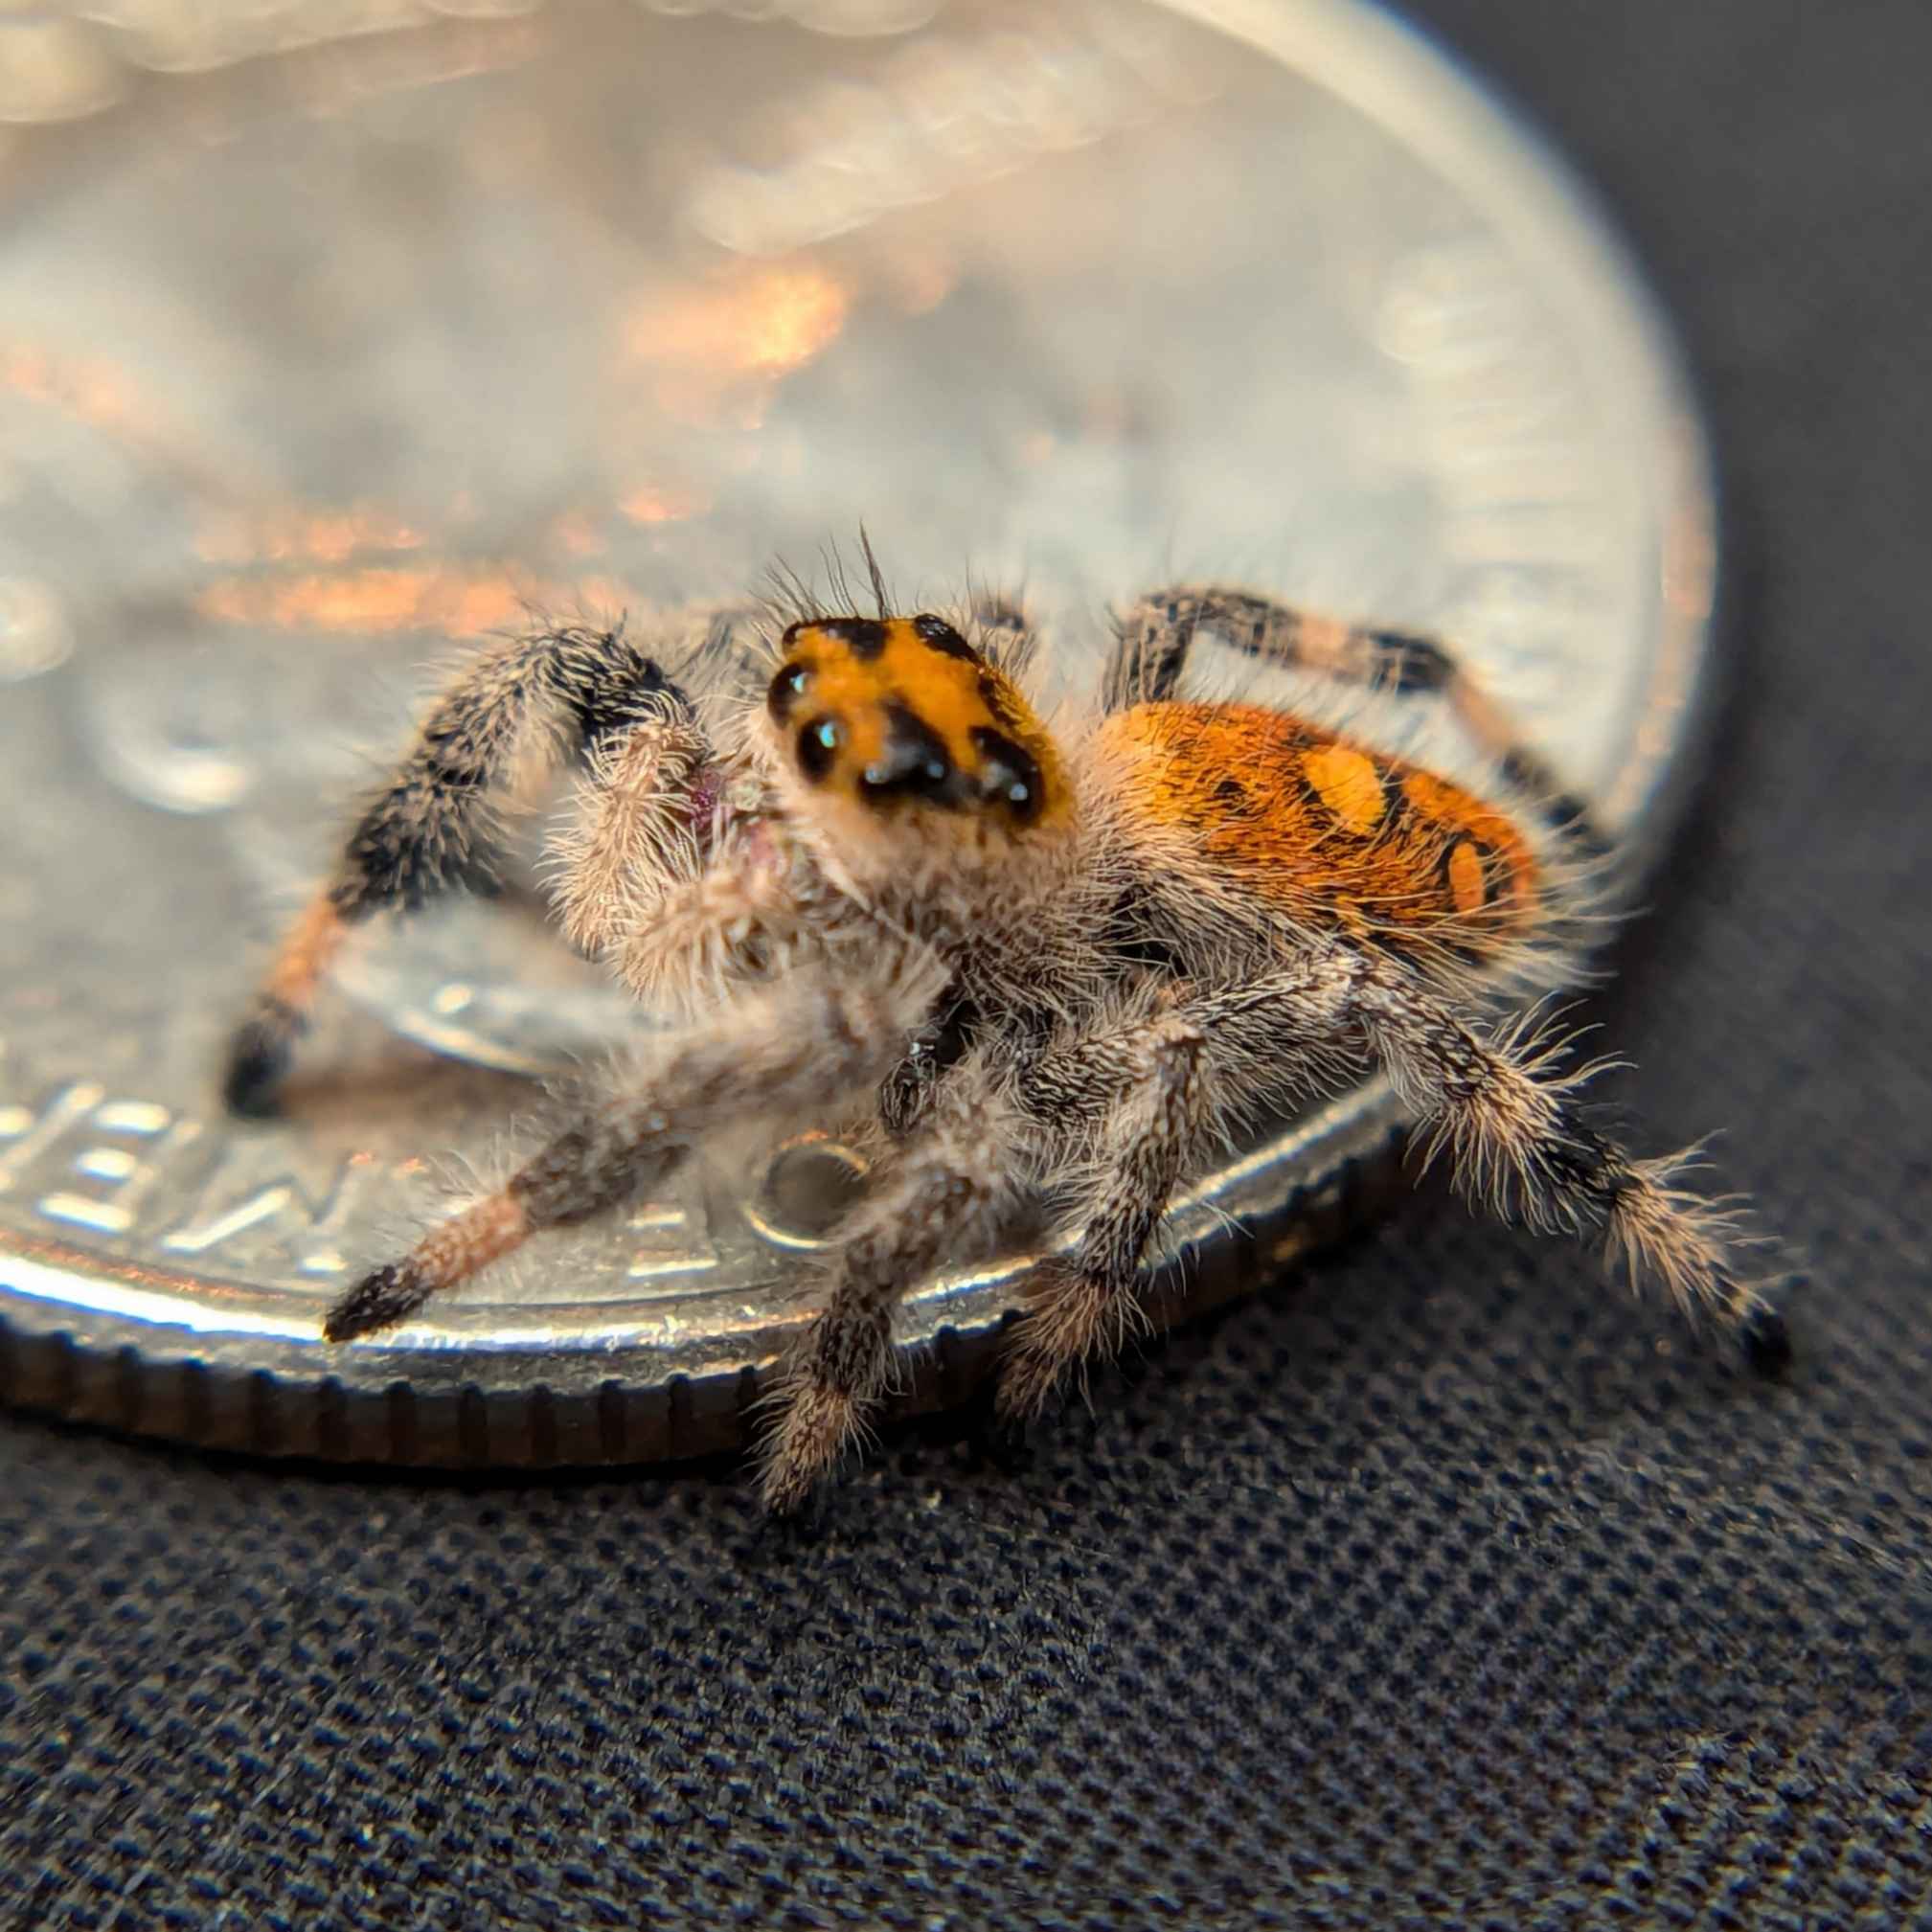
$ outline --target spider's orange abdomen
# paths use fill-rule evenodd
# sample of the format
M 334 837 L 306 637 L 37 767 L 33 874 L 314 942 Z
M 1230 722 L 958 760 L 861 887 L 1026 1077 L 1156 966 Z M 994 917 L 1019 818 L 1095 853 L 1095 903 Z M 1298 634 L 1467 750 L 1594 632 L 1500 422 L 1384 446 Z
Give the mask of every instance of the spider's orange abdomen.
M 1303 923 L 1332 926 L 1392 943 L 1451 945 L 1477 950 L 1522 933 L 1541 909 L 1542 880 L 1530 846 L 1511 817 L 1468 791 L 1403 761 L 1382 755 L 1296 716 L 1248 704 L 1161 701 L 1136 705 L 1102 723 L 1098 750 L 1114 774 L 1129 837 L 1174 857 L 1210 886 L 1259 900 Z

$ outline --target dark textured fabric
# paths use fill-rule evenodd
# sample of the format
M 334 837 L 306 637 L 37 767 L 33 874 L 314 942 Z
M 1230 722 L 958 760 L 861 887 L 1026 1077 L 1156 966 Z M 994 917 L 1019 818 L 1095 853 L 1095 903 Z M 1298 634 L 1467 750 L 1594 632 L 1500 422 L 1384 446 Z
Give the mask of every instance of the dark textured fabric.
M 1821 1926 L 1932 1922 L 1931 1399 L 1926 1209 L 1932 1068 L 1927 606 L 1932 394 L 1925 368 L 1932 11 L 1923 7 L 1429 0 L 1421 12 L 1534 109 L 1618 210 L 1687 330 L 1729 469 L 1736 671 L 1710 784 L 1599 1017 L 1643 1070 L 1616 1083 L 1663 1145 L 1729 1122 L 1724 1159 L 1813 1269 L 1784 1385 L 1737 1378 L 1601 1286 L 1589 1260 L 1478 1224 L 1436 1196 L 1296 1279 L 1158 1347 L 1014 1464 L 989 1461 L 958 1420 L 897 1439 L 809 1530 L 765 1527 L 730 1469 L 558 1483 L 371 1479 L 220 1461 L 20 1420 L 0 1421 L 0 1912 L 8 1926 L 630 1925 L 737 1917 L 755 1923 Z

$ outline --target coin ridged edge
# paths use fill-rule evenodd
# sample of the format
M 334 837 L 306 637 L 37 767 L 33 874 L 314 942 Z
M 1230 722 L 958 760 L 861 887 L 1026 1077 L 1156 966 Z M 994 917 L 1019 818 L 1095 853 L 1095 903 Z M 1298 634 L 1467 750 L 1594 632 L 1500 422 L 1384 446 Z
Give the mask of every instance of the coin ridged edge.
M 206 1449 L 264 1457 L 448 1469 L 618 1466 L 680 1461 L 743 1449 L 778 1350 L 768 1348 L 659 1382 L 587 1373 L 588 1353 L 546 1382 L 490 1378 L 488 1351 L 454 1352 L 432 1370 L 353 1383 L 340 1373 L 289 1372 L 223 1360 L 219 1334 L 204 1338 L 123 1318 L 32 1323 L 25 1314 L 54 1306 L 12 1292 L 0 1261 L 0 1401 L 11 1407 Z M 1147 1313 L 1164 1330 L 1246 1292 L 1351 1231 L 1399 1189 L 1404 1128 L 1385 1108 L 1349 1152 L 1271 1208 L 1238 1214 L 1237 1232 L 1181 1251 L 1148 1275 Z M 1005 1317 L 966 1327 L 940 1317 L 911 1349 L 911 1374 L 889 1408 L 895 1420 L 966 1403 L 994 1366 L 1021 1267 L 975 1288 L 1009 1304 Z

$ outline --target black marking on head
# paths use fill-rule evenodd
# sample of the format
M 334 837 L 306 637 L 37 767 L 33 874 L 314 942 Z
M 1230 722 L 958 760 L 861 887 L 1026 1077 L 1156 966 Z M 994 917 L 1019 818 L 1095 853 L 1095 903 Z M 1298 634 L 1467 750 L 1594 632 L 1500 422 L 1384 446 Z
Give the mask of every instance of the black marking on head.
M 982 662 L 980 655 L 953 626 L 943 619 L 928 612 L 916 617 L 913 621 L 914 630 L 927 646 L 939 653 L 976 664 Z
M 805 695 L 811 681 L 811 672 L 806 666 L 793 664 L 783 667 L 772 679 L 768 689 L 767 707 L 773 720 L 782 726 L 787 722 L 796 705 Z
M 1435 693 L 1443 690 L 1455 675 L 1455 660 L 1439 645 L 1429 640 L 1399 632 L 1375 630 L 1367 634 L 1376 653 L 1375 682 L 1378 689 L 1401 694 Z
M 852 617 L 822 619 L 814 627 L 826 636 L 846 646 L 855 660 L 862 662 L 876 660 L 884 651 L 889 640 L 889 627 L 883 621 Z
M 907 797 L 950 807 L 964 803 L 964 784 L 943 739 L 909 707 L 894 700 L 885 706 L 886 737 L 879 757 L 866 765 L 860 777 L 861 793 L 870 801 Z
M 844 735 L 836 719 L 822 717 L 810 721 L 801 728 L 796 741 L 799 765 L 806 778 L 814 784 L 823 782 L 830 774 Z
M 981 761 L 981 796 L 1006 805 L 1019 823 L 1028 823 L 1038 817 L 1045 806 L 1044 785 L 1038 763 L 1025 748 L 1000 732 L 977 726 L 971 731 L 971 740 Z
M 1025 716 L 1016 700 L 1011 688 L 1000 674 L 989 668 L 983 668 L 977 682 L 978 693 L 982 702 L 998 724 L 1011 733 L 1024 727 Z

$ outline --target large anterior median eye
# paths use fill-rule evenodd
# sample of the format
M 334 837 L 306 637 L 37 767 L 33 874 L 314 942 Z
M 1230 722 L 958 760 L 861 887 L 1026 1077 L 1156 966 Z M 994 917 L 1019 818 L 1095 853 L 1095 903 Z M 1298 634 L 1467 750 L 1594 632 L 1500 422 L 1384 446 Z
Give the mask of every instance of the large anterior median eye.
M 815 782 L 823 780 L 830 771 L 843 737 L 841 728 L 835 719 L 822 718 L 809 722 L 800 729 L 797 739 L 797 756 L 802 770 L 807 777 Z
M 867 763 L 861 775 L 861 791 L 869 801 L 881 804 L 894 800 L 913 800 L 953 808 L 966 803 L 966 791 L 943 739 L 910 706 L 893 701 L 884 707 L 885 734 L 878 755 Z

